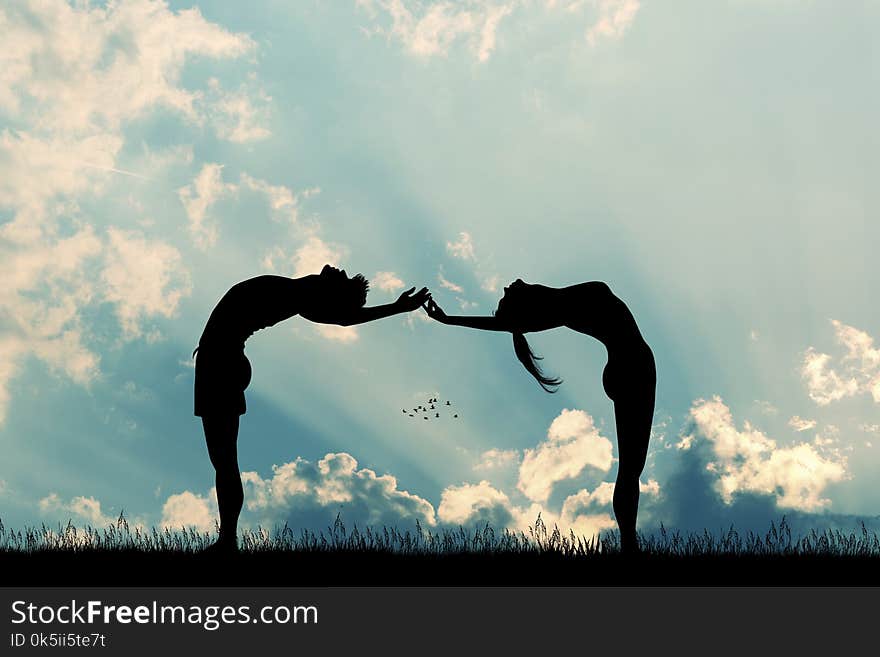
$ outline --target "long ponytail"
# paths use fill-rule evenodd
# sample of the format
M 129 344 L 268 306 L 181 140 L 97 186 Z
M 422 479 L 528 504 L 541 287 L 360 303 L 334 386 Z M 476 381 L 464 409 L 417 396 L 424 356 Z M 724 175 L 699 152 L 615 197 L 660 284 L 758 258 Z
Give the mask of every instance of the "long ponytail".
M 549 377 L 543 373 L 536 361 L 543 359 L 533 352 L 523 333 L 513 332 L 513 344 L 516 355 L 519 360 L 530 374 L 536 379 L 544 390 L 550 393 L 555 393 L 557 388 L 561 385 L 562 379 L 555 377 Z

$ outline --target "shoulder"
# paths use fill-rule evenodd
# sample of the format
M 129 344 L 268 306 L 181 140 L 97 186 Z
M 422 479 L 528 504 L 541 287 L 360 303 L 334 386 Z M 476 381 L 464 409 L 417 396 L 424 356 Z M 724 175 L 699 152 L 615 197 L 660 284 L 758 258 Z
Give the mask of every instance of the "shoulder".
M 608 284 L 602 281 L 590 281 L 571 286 L 567 289 L 577 293 L 591 295 L 614 296 L 612 291 Z

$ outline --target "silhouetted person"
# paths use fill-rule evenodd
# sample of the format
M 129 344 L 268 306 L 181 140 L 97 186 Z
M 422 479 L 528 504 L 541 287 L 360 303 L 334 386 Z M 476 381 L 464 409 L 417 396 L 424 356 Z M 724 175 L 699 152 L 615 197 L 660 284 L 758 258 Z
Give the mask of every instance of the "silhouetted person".
M 606 346 L 608 359 L 602 378 L 604 390 L 614 404 L 619 456 L 618 473 L 613 496 L 613 508 L 620 531 L 622 549 L 626 552 L 637 552 L 636 524 L 639 496 L 639 479 L 645 464 L 654 410 L 656 377 L 653 353 L 643 338 L 629 309 L 603 282 L 588 282 L 561 288 L 526 283 L 518 279 L 505 289 L 494 316 L 472 317 L 446 315 L 430 297 L 424 308 L 430 317 L 445 324 L 512 333 L 515 355 L 545 390 L 553 393 L 562 381 L 544 374 L 535 362 L 540 358 L 533 353 L 525 337 L 525 333 L 565 327 L 596 338 Z
M 216 471 L 216 488 L 220 519 L 220 530 L 215 549 L 235 549 L 238 520 L 243 502 L 243 491 L 237 459 L 237 440 L 240 416 L 246 412 L 245 390 L 251 380 L 251 366 L 244 353 L 245 341 L 255 332 L 297 315 L 314 322 L 347 326 L 359 324 L 418 309 L 428 298 L 427 288 L 414 293 L 415 287 L 405 291 L 394 303 L 370 307 L 364 307 L 369 286 L 368 282 L 360 273 L 350 278 L 344 272 L 327 264 L 319 274 L 295 278 L 269 275 L 259 276 L 236 284 L 224 295 L 210 315 L 199 342 L 195 368 L 195 415 L 202 419 L 210 459 Z

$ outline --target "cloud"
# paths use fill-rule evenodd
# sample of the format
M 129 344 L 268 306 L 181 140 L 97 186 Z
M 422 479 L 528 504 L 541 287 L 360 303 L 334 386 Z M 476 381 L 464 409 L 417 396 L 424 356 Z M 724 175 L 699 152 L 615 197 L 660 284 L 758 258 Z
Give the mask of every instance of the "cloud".
M 396 478 L 389 474 L 379 475 L 369 468 L 359 468 L 356 459 L 347 453 L 329 453 L 316 463 L 299 458 L 287 463 L 273 466 L 271 477 L 263 479 L 257 472 L 244 472 L 242 476 L 246 491 L 245 504 L 250 517 L 263 522 L 264 526 L 286 521 L 293 527 L 321 527 L 332 521 L 340 511 L 346 524 L 400 526 L 405 522 L 421 521 L 424 525 L 433 526 L 437 523 L 433 506 L 427 500 L 399 488 Z
M 496 48 L 498 31 L 502 20 L 515 14 L 522 14 L 520 20 L 535 21 L 534 14 L 530 12 L 536 3 L 525 0 L 466 0 L 462 2 L 450 2 L 446 0 L 423 2 L 416 0 L 358 0 L 357 5 L 364 9 L 370 18 L 378 24 L 364 32 L 397 40 L 409 54 L 422 58 L 437 56 L 446 57 L 454 44 L 463 43 L 480 62 L 487 62 Z M 592 47 L 604 40 L 609 41 L 621 38 L 631 25 L 640 7 L 639 0 L 597 0 L 565 2 L 549 1 L 542 3 L 544 11 L 566 21 L 581 20 L 587 23 L 586 38 Z M 587 6 L 591 9 L 589 17 L 579 18 Z
M 464 288 L 448 280 L 444 277 L 442 273 L 438 273 L 438 280 L 442 288 L 448 289 L 454 292 L 459 294 L 464 292 Z
M 218 128 L 214 119 L 224 114 L 226 93 L 216 85 L 206 90 L 182 86 L 183 67 L 194 58 L 238 59 L 255 51 L 255 43 L 246 35 L 234 34 L 204 19 L 196 8 L 174 12 L 158 0 L 123 0 L 103 5 L 47 0 L 0 6 L 4 45 L 0 53 L 0 114 L 8 127 L 0 131 L 0 211 L 12 217 L 0 226 L 0 277 L 4 282 L 0 297 L 0 422 L 10 401 L 9 383 L 28 356 L 34 356 L 78 383 L 89 384 L 98 372 L 99 358 L 88 346 L 93 328 L 82 311 L 108 301 L 119 305 L 117 312 L 125 333 L 134 334 L 147 314 L 171 312 L 183 287 L 157 289 L 153 281 L 141 280 L 142 287 L 135 287 L 129 278 L 148 272 L 121 257 L 123 248 L 145 245 L 160 277 L 169 271 L 171 252 L 145 237 L 135 243 L 130 233 L 98 228 L 96 219 L 80 210 L 80 202 L 104 198 L 120 174 L 139 180 L 150 178 L 117 162 L 126 145 L 124 128 L 158 110 L 169 111 L 191 125 Z M 164 154 L 142 158 L 144 165 L 161 169 L 163 156 L 180 154 L 180 147 L 171 146 Z M 196 234 L 209 242 L 212 234 L 206 207 Z M 242 94 L 241 89 L 227 96 L 233 100 Z M 139 200 L 129 197 L 129 205 L 136 208 Z M 123 292 L 135 294 L 131 303 Z
M 843 398 L 861 394 L 870 393 L 874 401 L 880 403 L 880 349 L 874 347 L 874 339 L 867 333 L 836 320 L 831 320 L 837 342 L 846 348 L 846 352 L 835 364 L 829 354 L 821 353 L 810 347 L 805 351 L 801 372 L 810 398 L 822 407 Z
M 483 480 L 477 484 L 465 484 L 458 486 L 450 486 L 443 490 L 437 512 L 439 518 L 443 523 L 464 526 L 477 524 L 484 525 L 488 523 L 494 529 L 498 530 L 515 525 L 513 508 L 507 495 L 491 486 L 488 481 Z
M 246 173 L 241 174 L 241 186 L 245 188 L 265 195 L 271 209 L 273 219 L 280 221 L 285 221 L 291 224 L 297 223 L 298 219 L 300 198 L 306 199 L 321 192 L 317 187 L 304 190 L 297 195 L 289 188 L 282 185 L 273 185 L 264 180 L 254 178 Z
M 203 496 L 187 491 L 169 496 L 163 505 L 160 526 L 171 529 L 179 529 L 192 527 L 201 532 L 214 532 L 219 522 L 216 500 L 216 493 L 213 488 L 207 496 Z
M 610 482 L 601 482 L 593 491 L 583 489 L 565 499 L 559 512 L 555 512 L 543 505 L 534 503 L 525 506 L 514 504 L 506 494 L 484 480 L 476 484 L 465 484 L 444 488 L 437 513 L 439 520 L 445 524 L 468 527 L 488 524 L 497 531 L 505 529 L 529 534 L 539 516 L 550 530 L 556 527 L 565 534 L 572 532 L 577 536 L 590 540 L 605 530 L 617 528 L 616 522 L 610 510 L 613 498 L 614 484 Z M 659 496 L 659 486 L 656 481 L 651 480 L 646 484 L 639 485 L 646 499 Z
M 197 247 L 202 250 L 206 250 L 215 244 L 218 236 L 216 227 L 210 220 L 208 212 L 215 203 L 236 193 L 238 188 L 236 184 L 223 182 L 222 175 L 223 166 L 215 163 L 206 163 L 192 183 L 179 189 L 178 194 L 189 221 L 189 230 Z
M 404 283 L 394 272 L 380 271 L 375 274 L 371 280 L 371 286 L 373 286 L 384 291 L 392 292 L 405 287 Z
M 545 502 L 549 497 L 555 484 L 561 481 L 577 477 L 588 465 L 606 473 L 612 466 L 612 444 L 607 438 L 601 435 L 595 426 L 592 417 L 584 411 L 575 409 L 565 409 L 553 420 L 547 432 L 547 439 L 533 449 L 525 449 L 520 467 L 517 488 L 530 499 L 536 502 Z
M 337 266 L 347 255 L 347 249 L 341 245 L 326 242 L 316 236 L 310 236 L 302 246 L 297 249 L 292 258 L 293 271 L 293 277 L 299 277 L 311 274 L 319 273 L 326 264 Z
M 796 431 L 801 432 L 815 428 L 817 424 L 817 420 L 808 420 L 796 415 L 789 419 L 788 425 Z
M 183 267 L 181 254 L 175 248 L 161 241 L 146 239 L 139 233 L 111 228 L 108 232 L 109 241 L 107 248 L 102 280 L 106 288 L 105 299 L 115 305 L 116 313 L 125 336 L 129 339 L 139 337 L 143 334 L 142 323 L 146 317 L 154 316 L 173 317 L 182 298 L 189 295 L 192 289 L 188 271 Z
M 446 251 L 453 257 L 465 260 L 475 260 L 475 253 L 471 235 L 467 232 L 460 232 L 457 241 L 453 242 L 446 242 Z
M 268 108 L 271 98 L 261 90 L 255 92 L 249 90 L 243 85 L 236 91 L 230 92 L 224 91 L 215 77 L 208 81 L 210 100 L 207 113 L 212 119 L 219 137 L 235 143 L 246 143 L 267 138 L 271 133 L 265 124 L 268 123 Z
M 328 340 L 346 343 L 351 343 L 356 341 L 360 338 L 355 326 L 343 326 L 328 324 L 321 324 L 319 323 L 314 325 L 317 333 Z
M 484 61 L 494 47 L 496 30 L 500 20 L 506 12 L 503 7 L 491 8 L 477 2 L 454 3 L 450 2 L 435 2 L 424 5 L 404 0 L 389 0 L 377 2 L 360 2 L 361 6 L 369 7 L 375 17 L 375 5 L 385 12 L 392 23 L 386 27 L 377 27 L 374 32 L 399 40 L 410 54 L 422 57 L 446 55 L 451 45 L 460 39 L 466 38 L 479 58 Z
M 640 7 L 640 2 L 636 0 L 593 0 L 593 4 L 597 7 L 598 15 L 595 23 L 588 28 L 586 36 L 589 43 L 594 46 L 603 39 L 610 40 L 619 39 L 628 29 L 632 23 Z
M 196 123 L 208 118 L 198 106 L 204 92 L 185 88 L 179 83 L 186 60 L 195 57 L 234 59 L 254 51 L 255 44 L 247 35 L 231 33 L 204 19 L 197 8 L 174 12 L 160 0 L 120 0 L 105 6 L 77 3 L 73 5 L 63 0 L 47 0 L 0 12 L 0 21 L 4 26 L 4 47 L 0 57 L 0 108 L 13 117 L 27 119 L 43 132 L 90 134 L 117 131 L 122 124 L 159 107 L 169 109 Z
M 482 282 L 481 287 L 486 291 L 494 293 L 497 292 L 500 284 L 500 277 L 497 275 L 492 275 L 485 278 Z
M 115 525 L 117 519 L 103 514 L 100 501 L 93 497 L 75 496 L 69 502 L 65 502 L 55 493 L 51 493 L 47 497 L 40 499 L 38 505 L 40 512 L 44 514 L 68 514 L 73 517 L 67 519 L 83 521 L 95 528 L 103 528 L 109 525 Z
M 692 438 L 687 450 L 703 443 L 709 448 L 705 468 L 714 479 L 713 487 L 724 503 L 730 505 L 736 496 L 745 493 L 772 496 L 778 507 L 810 512 L 827 508 L 831 502 L 821 495 L 829 484 L 847 479 L 846 459 L 836 451 L 823 449 L 824 445 L 801 443 L 786 447 L 782 447 L 746 422 L 742 431 L 736 428 L 729 408 L 716 396 L 709 400 L 697 399 L 690 410 L 687 434 Z
M 494 448 L 481 453 L 480 460 L 473 468 L 476 471 L 494 470 L 509 467 L 518 463 L 519 458 L 519 454 L 517 450 L 506 450 Z
M 242 188 L 264 195 L 269 205 L 273 220 L 296 224 L 298 219 L 300 198 L 307 198 L 321 191 L 317 188 L 306 189 L 298 195 L 285 185 L 274 185 L 264 180 L 254 178 L 245 172 L 241 174 L 239 183 L 224 182 L 222 174 L 223 166 L 215 163 L 206 163 L 192 183 L 179 189 L 178 194 L 189 221 L 189 229 L 197 246 L 203 251 L 214 245 L 218 237 L 216 226 L 210 221 L 209 211 L 213 205 L 220 201 L 236 196 Z

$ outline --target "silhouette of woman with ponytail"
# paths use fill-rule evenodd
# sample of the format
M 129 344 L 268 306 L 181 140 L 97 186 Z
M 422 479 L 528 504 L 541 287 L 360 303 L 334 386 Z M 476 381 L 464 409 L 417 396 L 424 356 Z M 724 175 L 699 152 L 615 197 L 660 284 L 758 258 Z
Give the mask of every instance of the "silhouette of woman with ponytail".
M 541 359 L 533 353 L 525 337 L 526 333 L 565 327 L 598 339 L 607 348 L 608 360 L 602 379 L 604 390 L 614 404 L 619 457 L 618 471 L 613 498 L 613 508 L 620 531 L 622 551 L 629 553 L 638 551 L 636 524 L 639 496 L 639 479 L 645 464 L 654 410 L 656 373 L 652 351 L 643 338 L 629 309 L 604 282 L 588 282 L 561 288 L 526 283 L 518 279 L 506 288 L 493 316 L 447 316 L 431 297 L 423 307 L 430 317 L 444 324 L 512 333 L 516 356 L 547 392 L 554 392 L 562 381 L 544 374 L 536 361 Z

